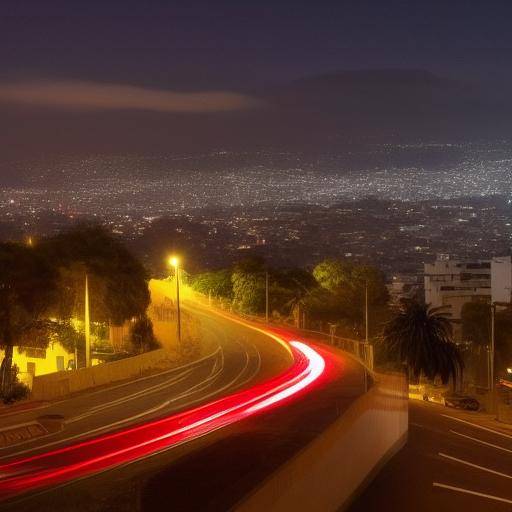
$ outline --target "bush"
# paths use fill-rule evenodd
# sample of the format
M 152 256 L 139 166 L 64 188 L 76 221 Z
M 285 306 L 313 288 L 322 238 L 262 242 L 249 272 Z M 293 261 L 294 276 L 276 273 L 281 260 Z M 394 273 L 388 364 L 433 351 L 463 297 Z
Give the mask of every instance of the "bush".
M 16 401 L 22 400 L 27 398 L 30 394 L 30 388 L 23 383 L 16 381 L 10 388 L 10 390 L 1 398 L 5 404 L 10 404 Z
M 130 341 L 135 350 L 139 353 L 145 352 L 160 348 L 160 344 L 154 335 L 152 321 L 146 316 L 142 316 L 133 323 L 130 334 Z

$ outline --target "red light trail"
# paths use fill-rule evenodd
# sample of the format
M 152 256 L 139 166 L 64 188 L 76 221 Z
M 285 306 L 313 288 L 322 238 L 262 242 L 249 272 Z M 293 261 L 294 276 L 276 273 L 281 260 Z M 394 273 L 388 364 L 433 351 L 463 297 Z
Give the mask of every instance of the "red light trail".
M 196 408 L 113 433 L 107 434 L 72 445 L 33 456 L 13 460 L 0 466 L 0 499 L 7 499 L 23 493 L 56 485 L 95 474 L 161 452 L 258 413 L 279 405 L 303 391 L 320 378 L 326 367 L 325 359 L 315 350 L 300 341 L 290 341 L 294 362 L 287 370 L 278 376 L 246 389 Z

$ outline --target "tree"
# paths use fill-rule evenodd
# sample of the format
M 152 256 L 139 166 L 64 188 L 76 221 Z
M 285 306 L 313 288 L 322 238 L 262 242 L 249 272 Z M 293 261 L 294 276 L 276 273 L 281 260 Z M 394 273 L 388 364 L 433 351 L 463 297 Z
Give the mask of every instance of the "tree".
M 0 390 L 3 394 L 11 384 L 11 371 L 14 346 L 25 344 L 33 345 L 38 344 L 46 346 L 51 327 L 46 319 L 46 314 L 56 297 L 56 274 L 47 260 L 43 258 L 38 250 L 17 244 L 0 244 L 0 346 L 4 351 L 4 357 L 0 369 Z
M 427 305 L 413 301 L 404 301 L 401 309 L 396 315 L 386 326 L 383 333 L 383 340 L 390 354 L 407 366 L 410 377 L 417 381 L 422 374 L 430 380 L 439 375 L 444 385 L 452 378 L 454 383 L 461 377 L 464 366 L 459 350 L 452 340 L 452 327 L 448 317 L 441 308 L 431 308 Z
M 84 359 L 85 357 L 85 333 L 77 331 L 69 321 L 54 322 L 53 332 L 56 338 L 68 353 L 74 353 L 75 348 L 79 354 L 84 353 Z M 74 364 L 78 364 L 77 360 Z
M 234 269 L 231 277 L 233 289 L 233 301 L 234 307 L 243 312 L 250 314 L 255 314 L 262 313 L 265 309 L 265 269 L 263 260 L 259 258 L 249 258 L 238 263 Z
M 232 299 L 233 295 L 232 272 L 227 269 L 201 273 L 195 276 L 192 281 L 191 286 L 194 290 L 205 295 L 211 294 L 214 297 Z
M 510 307 L 504 310 L 496 312 L 495 325 L 495 337 L 496 359 L 496 369 L 498 374 L 506 375 L 506 368 L 511 366 L 512 360 L 512 310 Z
M 94 320 L 100 322 L 109 322 L 118 325 L 129 319 L 144 315 L 149 304 L 150 300 L 146 271 L 139 261 L 116 239 L 103 228 L 93 225 L 83 225 L 41 242 L 41 250 L 46 256 L 47 260 L 59 269 L 59 300 L 54 312 L 60 319 L 68 319 L 74 316 L 79 318 L 83 316 L 84 302 L 85 274 L 89 277 L 91 313 Z
M 490 304 L 478 302 L 470 302 L 463 305 L 461 313 L 462 333 L 462 337 L 464 341 L 470 341 L 476 345 L 481 346 L 489 345 L 491 336 L 491 308 Z
M 376 268 L 370 265 L 363 265 L 336 259 L 330 259 L 320 263 L 313 269 L 313 274 L 320 286 L 327 290 L 334 296 L 338 306 L 338 318 L 347 320 L 357 326 L 362 326 L 365 320 L 365 313 L 366 289 L 368 289 L 368 301 L 373 313 L 373 317 L 382 316 L 381 310 L 386 308 L 389 297 L 383 274 Z
M 141 353 L 159 348 L 160 344 L 155 337 L 153 330 L 153 325 L 151 320 L 145 315 L 139 318 L 132 324 L 130 332 L 130 341 L 137 352 Z

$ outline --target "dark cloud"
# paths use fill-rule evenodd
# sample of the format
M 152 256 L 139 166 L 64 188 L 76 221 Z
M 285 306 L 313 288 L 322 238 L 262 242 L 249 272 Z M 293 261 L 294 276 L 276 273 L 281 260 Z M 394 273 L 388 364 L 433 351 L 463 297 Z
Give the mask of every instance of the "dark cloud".
M 221 91 L 179 92 L 118 84 L 110 84 L 80 81 L 37 81 L 0 84 L 0 101 L 11 104 L 19 104 L 59 108 L 69 110 L 141 110 L 159 112 L 200 113 L 232 111 L 250 109 L 258 106 L 261 102 L 249 96 L 237 93 Z

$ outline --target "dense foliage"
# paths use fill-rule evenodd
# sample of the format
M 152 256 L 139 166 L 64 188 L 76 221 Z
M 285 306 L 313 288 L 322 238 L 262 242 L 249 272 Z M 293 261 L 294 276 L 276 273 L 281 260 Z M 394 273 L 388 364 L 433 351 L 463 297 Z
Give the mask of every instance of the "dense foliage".
M 410 377 L 417 381 L 422 374 L 429 379 L 439 376 L 444 384 L 451 379 L 455 382 L 461 377 L 464 365 L 458 349 L 452 339 L 452 326 L 450 320 L 441 308 L 431 308 L 427 305 L 414 301 L 403 302 L 402 308 L 386 326 L 383 335 L 383 340 L 390 354 L 407 366 Z
M 38 341 L 45 343 L 47 339 L 49 326 L 46 320 L 49 307 L 57 298 L 56 289 L 56 271 L 40 253 L 22 245 L 12 244 L 0 244 L 0 346 L 4 351 L 4 357 L 0 369 L 0 384 L 3 391 L 12 384 L 11 374 L 13 347 Z
M 491 337 L 491 308 L 490 304 L 475 302 L 469 302 L 463 305 L 461 313 L 462 333 L 462 339 L 465 341 L 469 341 L 477 345 L 482 346 L 489 345 Z
M 192 287 L 198 292 L 215 297 L 231 300 L 235 309 L 247 314 L 264 314 L 266 305 L 266 278 L 268 273 L 270 311 L 273 316 L 301 318 L 306 318 L 309 327 L 318 327 L 321 323 L 334 322 L 339 326 L 340 332 L 345 335 L 353 336 L 361 333 L 364 320 L 366 286 L 368 289 L 369 305 L 376 325 L 376 318 L 383 318 L 382 311 L 387 312 L 388 295 L 382 273 L 372 266 L 355 264 L 341 260 L 327 260 L 321 263 L 311 272 L 304 269 L 292 268 L 269 268 L 261 258 L 252 257 L 241 261 L 232 268 L 199 274 L 192 279 Z
M 145 315 L 143 315 L 135 320 L 132 325 L 130 331 L 130 341 L 136 352 L 140 353 L 156 349 L 161 346 L 155 337 L 153 330 L 153 325 L 151 320 Z
M 232 271 L 224 269 L 222 270 L 207 272 L 199 274 L 192 279 L 191 285 L 194 290 L 205 295 L 210 295 L 215 298 L 223 298 L 232 299 L 233 295 L 233 288 L 231 279 L 232 275 Z
M 42 241 L 34 247 L 21 244 L 0 244 L 0 348 L 5 350 L 0 372 L 1 389 L 5 396 L 6 388 L 13 385 L 12 359 L 14 346 L 33 346 L 46 347 L 51 339 L 58 339 L 70 353 L 76 346 L 80 352 L 83 346 L 83 334 L 76 332 L 71 323 L 72 318 L 83 319 L 84 314 L 85 276 L 88 275 L 90 296 L 91 316 L 97 329 L 100 323 L 121 324 L 132 318 L 143 318 L 150 301 L 146 272 L 143 267 L 121 243 L 102 228 L 95 226 L 80 226 L 70 231 Z M 150 336 L 146 331 L 142 344 L 146 346 L 152 343 Z
M 87 273 L 89 280 L 91 315 L 94 321 L 109 322 L 118 325 L 129 319 L 143 315 L 148 307 L 150 299 L 147 283 L 148 278 L 143 266 L 121 243 L 102 228 L 97 226 L 82 226 L 73 230 L 43 241 L 38 249 L 59 269 L 58 289 L 61 299 L 55 304 L 57 317 L 64 319 L 74 317 L 80 318 L 83 316 L 85 276 Z

